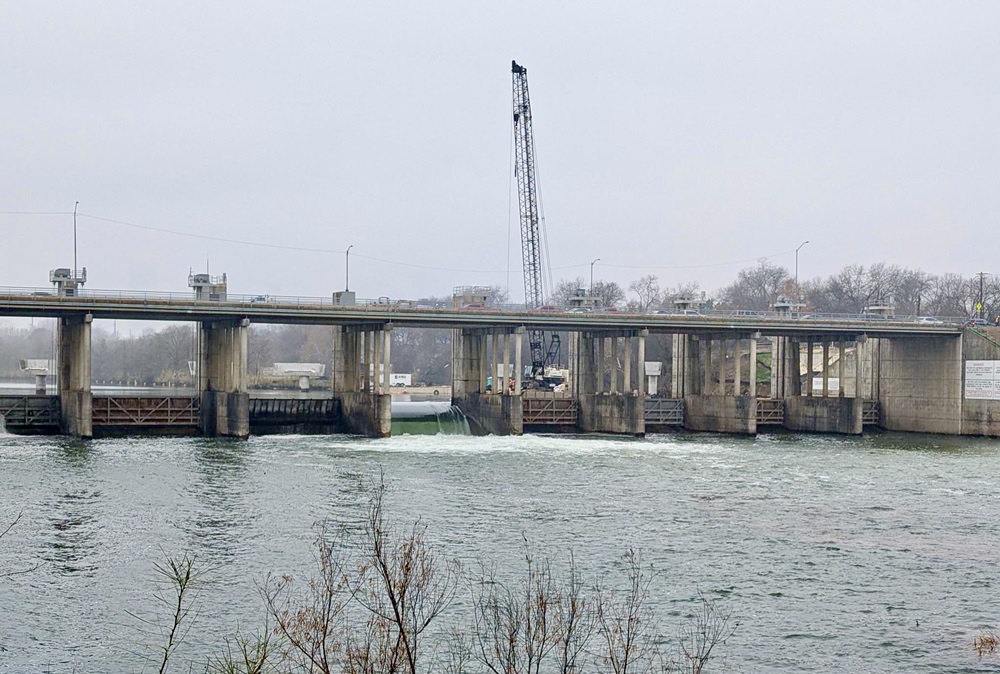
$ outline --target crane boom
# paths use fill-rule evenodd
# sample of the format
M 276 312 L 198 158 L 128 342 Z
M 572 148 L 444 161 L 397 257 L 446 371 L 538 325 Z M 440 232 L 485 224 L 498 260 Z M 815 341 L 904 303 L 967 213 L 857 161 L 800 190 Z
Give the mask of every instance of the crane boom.
M 521 235 L 525 303 L 528 310 L 536 309 L 543 305 L 544 301 L 540 236 L 540 222 L 531 111 L 526 68 L 512 61 L 513 91 L 513 122 L 515 157 L 515 175 L 517 180 Z M 529 330 L 529 336 L 533 378 L 543 377 L 546 363 L 558 358 L 559 340 L 557 335 L 553 335 L 550 347 L 546 353 L 544 334 L 541 330 Z

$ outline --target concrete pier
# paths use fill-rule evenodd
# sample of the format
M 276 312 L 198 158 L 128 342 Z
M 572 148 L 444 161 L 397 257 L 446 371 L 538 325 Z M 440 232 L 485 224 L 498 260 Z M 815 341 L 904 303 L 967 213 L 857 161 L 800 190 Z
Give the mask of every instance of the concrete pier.
M 845 378 L 845 338 L 831 339 L 822 338 L 817 341 L 807 340 L 805 359 L 805 395 L 786 394 L 784 398 L 784 427 L 789 430 L 807 432 L 851 434 L 861 434 L 863 429 L 863 416 L 864 402 L 862 396 L 857 394 L 862 388 L 863 363 L 859 356 L 860 350 L 855 342 L 855 353 L 853 379 L 849 387 L 855 395 L 847 398 L 846 391 L 849 383 Z M 835 342 L 837 347 L 838 390 L 835 396 L 831 393 L 830 360 L 831 349 Z M 815 391 L 814 381 L 818 377 L 821 381 L 819 394 Z M 795 372 L 801 372 L 797 366 Z
M 725 339 L 702 335 L 691 341 L 687 363 L 693 372 L 701 371 L 700 386 L 696 386 L 700 378 L 687 376 L 684 380 L 690 384 L 684 390 L 685 412 L 685 429 L 693 431 L 703 431 L 744 434 L 757 434 L 756 367 L 756 345 L 759 334 L 753 333 L 734 340 L 733 356 L 734 364 L 734 386 L 728 389 L 727 347 Z M 750 378 L 747 388 L 748 394 L 743 394 L 741 367 L 742 353 L 742 344 L 745 339 L 751 359 L 749 368 Z
M 493 329 L 489 328 L 455 329 L 452 334 L 452 404 L 459 408 L 469 421 L 470 429 L 475 435 L 519 435 L 523 434 L 522 363 L 522 345 L 524 329 L 519 327 L 512 329 Z M 509 361 L 513 348 L 513 362 Z
M 201 398 L 201 416 L 200 429 L 202 434 L 211 437 L 224 436 L 246 439 L 250 432 L 248 379 L 247 372 L 249 319 L 202 322 L 199 343 L 199 390 Z
M 635 385 L 631 372 L 641 373 L 645 357 L 645 341 L 648 330 L 581 332 L 576 339 L 571 368 L 578 371 L 576 395 L 578 402 L 578 428 L 583 432 L 623 434 L 641 437 L 645 435 L 644 389 L 640 374 Z M 633 357 L 639 365 L 632 367 Z
M 334 326 L 333 331 L 333 370 L 331 374 L 331 386 L 334 398 L 340 400 L 344 426 L 349 433 L 378 438 L 391 436 L 391 397 L 389 393 L 390 377 L 391 323 L 355 326 Z
M 93 438 L 93 397 L 91 387 L 91 362 L 92 314 L 82 314 L 77 316 L 68 316 L 59 319 L 57 340 L 58 360 L 58 393 L 60 404 L 61 430 L 65 434 L 80 438 Z

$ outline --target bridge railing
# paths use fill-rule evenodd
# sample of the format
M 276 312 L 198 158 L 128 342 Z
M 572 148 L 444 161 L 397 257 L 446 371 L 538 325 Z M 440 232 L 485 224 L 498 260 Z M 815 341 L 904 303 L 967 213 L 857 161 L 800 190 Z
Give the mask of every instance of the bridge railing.
M 353 306 L 336 304 L 332 296 L 326 297 L 227 293 L 224 299 L 197 299 L 193 292 L 142 291 L 103 289 L 77 289 L 75 296 L 61 297 L 52 287 L 0 287 L 0 297 L 30 298 L 48 302 L 77 302 L 88 298 L 129 302 L 158 303 L 181 302 L 214 305 L 284 308 L 313 308 L 334 307 L 364 311 L 397 310 L 416 310 L 523 313 L 534 315 L 565 312 L 564 308 L 548 305 L 542 309 L 527 310 L 524 304 L 508 303 L 485 307 L 454 308 L 449 302 L 432 302 L 384 297 L 356 300 Z M 845 321 L 881 324 L 888 322 L 897 323 L 930 323 L 961 324 L 969 321 L 967 317 L 945 316 L 938 317 L 918 316 L 898 316 L 887 318 L 867 313 L 796 313 L 723 309 L 704 309 L 695 314 L 685 314 L 664 310 L 639 313 L 612 308 L 590 312 L 596 316 L 661 316 L 673 320 L 686 318 L 752 321 Z

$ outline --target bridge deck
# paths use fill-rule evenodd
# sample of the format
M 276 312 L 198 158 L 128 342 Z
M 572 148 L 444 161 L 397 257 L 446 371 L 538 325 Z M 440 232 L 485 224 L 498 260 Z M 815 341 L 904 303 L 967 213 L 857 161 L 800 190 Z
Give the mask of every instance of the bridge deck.
M 914 335 L 958 336 L 965 328 L 955 324 L 845 318 L 811 320 L 764 316 L 703 316 L 643 315 L 623 313 L 588 313 L 463 310 L 436 308 L 414 308 L 388 304 L 371 304 L 353 307 L 335 306 L 330 299 L 252 301 L 248 298 L 220 301 L 202 301 L 164 293 L 136 293 L 113 291 L 83 291 L 77 296 L 68 297 L 53 295 L 50 289 L 0 288 L 0 316 L 51 317 L 90 313 L 96 318 L 179 321 L 250 319 L 254 322 L 286 324 L 290 323 L 356 325 L 392 323 L 400 325 L 451 328 L 476 327 L 488 328 L 519 327 L 572 331 L 648 329 L 655 332 L 698 334 L 744 334 L 758 331 L 768 335 L 820 335 L 849 338 L 863 333 L 873 336 Z

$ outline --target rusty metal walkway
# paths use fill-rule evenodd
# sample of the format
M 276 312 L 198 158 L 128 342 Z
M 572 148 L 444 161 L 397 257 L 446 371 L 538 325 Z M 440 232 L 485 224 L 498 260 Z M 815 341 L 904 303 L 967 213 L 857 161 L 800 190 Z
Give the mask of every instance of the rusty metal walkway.
M 122 428 L 159 427 L 198 427 L 200 419 L 200 397 L 135 397 L 113 396 L 94 396 L 93 401 L 93 427 L 118 427 Z
M 575 426 L 578 418 L 578 402 L 575 397 L 552 395 L 527 395 L 523 395 L 522 419 L 525 426 L 549 425 L 556 426 Z
M 60 425 L 60 405 L 58 396 L 40 395 L 18 395 L 16 396 L 0 396 L 0 416 L 4 416 L 4 425 L 8 431 L 26 433 L 49 433 L 58 432 Z
M 645 398 L 644 406 L 645 423 L 649 425 L 664 426 L 684 426 L 684 399 L 660 398 Z

